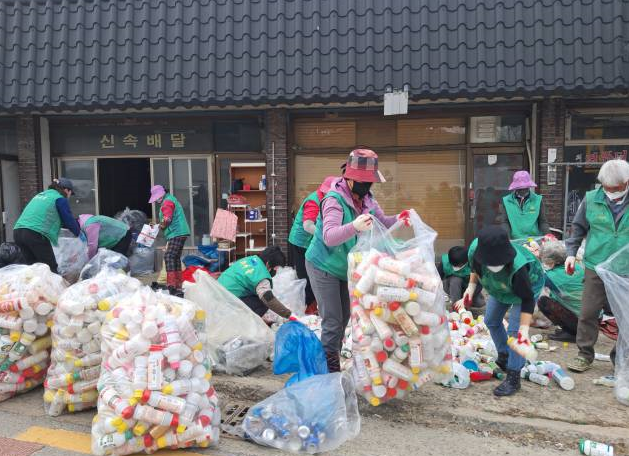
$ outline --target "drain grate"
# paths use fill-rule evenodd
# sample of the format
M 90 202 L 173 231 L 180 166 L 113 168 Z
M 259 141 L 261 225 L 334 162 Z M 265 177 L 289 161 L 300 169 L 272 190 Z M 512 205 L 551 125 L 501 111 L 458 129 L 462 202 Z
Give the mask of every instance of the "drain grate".
M 230 402 L 223 407 L 221 411 L 221 435 L 224 437 L 238 439 L 243 439 L 244 435 L 240 427 L 244 418 L 249 410 L 250 405 Z

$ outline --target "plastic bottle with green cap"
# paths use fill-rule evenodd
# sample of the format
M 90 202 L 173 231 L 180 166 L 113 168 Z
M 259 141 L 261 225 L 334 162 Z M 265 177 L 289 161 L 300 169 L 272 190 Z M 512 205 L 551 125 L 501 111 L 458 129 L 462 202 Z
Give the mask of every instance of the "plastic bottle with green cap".
M 593 440 L 580 439 L 579 444 L 579 449 L 582 454 L 588 456 L 614 456 L 614 450 L 613 446 L 597 442 L 591 441 Z

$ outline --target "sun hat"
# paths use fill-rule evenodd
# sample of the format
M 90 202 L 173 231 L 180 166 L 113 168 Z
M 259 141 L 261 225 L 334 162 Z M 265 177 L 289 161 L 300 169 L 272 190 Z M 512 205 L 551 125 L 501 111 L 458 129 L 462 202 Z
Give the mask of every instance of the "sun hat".
M 354 149 L 349 155 L 346 164 L 344 177 L 359 182 L 387 182 L 378 169 L 378 156 L 374 151 L 367 149 Z
M 538 187 L 532 180 L 528 171 L 518 171 L 514 174 L 513 179 L 509 187 L 509 191 L 521 189 L 532 188 Z
M 150 192 L 151 196 L 150 195 L 149 203 L 153 203 L 163 197 L 166 193 L 165 189 L 160 185 L 155 185 L 151 188 Z
M 510 264 L 516 256 L 516 252 L 508 237 L 507 231 L 498 226 L 489 226 L 482 229 L 478 235 L 478 243 L 474 258 L 480 263 L 486 266 L 495 266 Z

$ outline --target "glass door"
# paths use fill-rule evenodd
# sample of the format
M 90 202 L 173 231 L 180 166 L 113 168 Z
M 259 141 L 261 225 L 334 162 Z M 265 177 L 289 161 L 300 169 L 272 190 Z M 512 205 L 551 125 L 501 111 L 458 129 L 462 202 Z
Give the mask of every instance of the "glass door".
M 98 188 L 96 159 L 59 159 L 58 164 L 58 176 L 68 178 L 73 182 L 75 194 L 71 196 L 69 200 L 72 211 L 75 216 L 82 214 L 98 214 L 98 197 L 96 189 Z
M 1 189 L 2 197 L 2 216 L 4 227 L 4 236 L 3 241 L 8 241 L 12 242 L 14 240 L 13 233 L 13 228 L 20 214 L 19 185 L 18 160 L 0 160 L 2 183 Z

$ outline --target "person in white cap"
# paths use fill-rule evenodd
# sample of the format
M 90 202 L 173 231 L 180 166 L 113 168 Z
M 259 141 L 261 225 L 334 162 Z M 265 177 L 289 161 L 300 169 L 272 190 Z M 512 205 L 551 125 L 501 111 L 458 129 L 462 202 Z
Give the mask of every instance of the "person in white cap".
M 189 226 L 186 220 L 183 208 L 176 198 L 171 194 L 166 192 L 163 186 L 159 185 L 154 185 L 151 189 L 151 196 L 149 200 L 151 204 L 156 202 L 161 205 L 159 211 L 160 229 L 164 231 L 164 236 L 167 241 L 167 245 L 164 254 L 164 259 L 167 275 L 167 285 L 171 294 L 180 294 L 182 284 L 181 257 L 183 248 L 187 238 L 190 234 Z
M 514 174 L 512 182 L 509 187 L 510 193 L 503 197 L 501 209 L 502 215 L 502 226 L 509 234 L 510 239 L 525 239 L 543 236 L 549 232 L 549 226 L 545 218 L 545 214 L 542 196 L 535 193 L 533 189 L 537 187 L 527 171 L 518 171 Z

